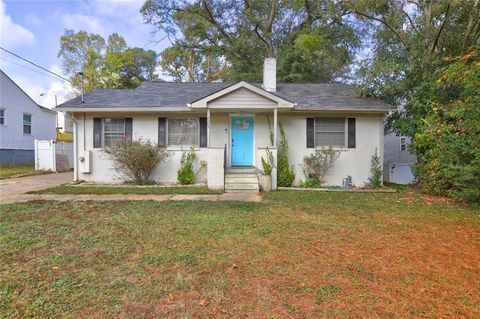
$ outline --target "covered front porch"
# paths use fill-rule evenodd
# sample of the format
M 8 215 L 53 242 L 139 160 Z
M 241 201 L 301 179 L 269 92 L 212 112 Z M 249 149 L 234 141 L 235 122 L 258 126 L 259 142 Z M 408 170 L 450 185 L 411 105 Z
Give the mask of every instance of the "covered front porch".
M 207 112 L 207 184 L 213 188 L 224 188 L 227 172 L 231 174 L 235 172 L 262 174 L 262 157 L 267 161 L 267 151 L 271 152 L 275 164 L 277 160 L 278 118 L 277 109 L 269 110 L 242 110 L 243 112 L 227 110 L 208 110 Z M 274 168 L 271 175 L 272 179 L 272 186 L 276 187 L 276 168 Z
M 223 176 L 227 169 L 242 168 L 255 168 L 257 172 L 262 172 L 262 157 L 267 160 L 267 151 L 270 151 L 273 157 L 273 162 L 276 163 L 277 157 L 276 147 L 278 138 L 278 113 L 291 111 L 293 104 L 271 93 L 245 82 L 241 82 L 195 102 L 188 106 L 193 110 L 206 110 L 207 132 L 207 144 L 208 152 L 215 155 L 216 160 L 207 161 L 210 166 L 207 170 L 207 182 L 211 187 L 220 178 L 215 178 L 220 161 L 223 165 Z M 276 168 L 272 172 L 272 186 L 276 188 Z M 217 158 L 223 154 L 223 161 Z

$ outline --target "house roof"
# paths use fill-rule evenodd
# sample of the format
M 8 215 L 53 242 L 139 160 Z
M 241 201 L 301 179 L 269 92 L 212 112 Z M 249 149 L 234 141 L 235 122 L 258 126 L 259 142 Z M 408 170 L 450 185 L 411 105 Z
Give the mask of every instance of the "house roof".
M 33 100 L 20 86 L 7 75 L 4 71 L 0 69 L 0 73 L 4 78 L 8 80 L 15 85 L 18 89 L 20 91 L 34 104 L 42 110 L 52 113 L 56 113 L 55 111 L 46 107 L 40 105 Z
M 146 82 L 136 89 L 97 89 L 85 94 L 83 104 L 79 96 L 58 106 L 58 109 L 64 110 L 103 109 L 107 108 L 114 109 L 118 108 L 141 109 L 153 108 L 158 110 L 167 109 L 184 109 L 193 102 L 203 99 L 235 84 L 236 83 L 216 82 L 205 83 L 197 82 Z M 295 109 L 302 110 L 356 110 L 385 112 L 391 109 L 390 105 L 379 99 L 354 97 L 355 86 L 344 84 L 322 84 L 312 83 L 308 84 L 286 83 L 277 83 L 277 92 L 267 92 L 295 104 Z M 252 84 L 260 89 L 262 84 Z

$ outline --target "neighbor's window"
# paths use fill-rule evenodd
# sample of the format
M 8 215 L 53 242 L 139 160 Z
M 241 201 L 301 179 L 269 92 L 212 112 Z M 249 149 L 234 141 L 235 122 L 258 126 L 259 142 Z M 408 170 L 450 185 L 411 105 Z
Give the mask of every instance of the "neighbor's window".
M 198 118 L 172 118 L 167 121 L 167 133 L 168 146 L 190 146 L 197 147 L 199 143 L 199 125 Z
M 401 137 L 400 140 L 400 147 L 401 151 L 405 151 L 406 149 L 406 137 Z
M 0 109 L 0 125 L 5 123 L 5 111 L 4 109 Z
M 329 118 L 315 118 L 315 146 L 324 146 L 345 147 L 345 123 L 346 119 L 339 117 L 333 117 Z
M 116 141 L 125 138 L 125 119 L 123 118 L 105 118 L 104 121 L 104 146 L 109 146 L 113 145 Z
M 28 114 L 23 114 L 23 133 L 25 134 L 29 134 L 30 136 L 31 132 L 32 116 Z

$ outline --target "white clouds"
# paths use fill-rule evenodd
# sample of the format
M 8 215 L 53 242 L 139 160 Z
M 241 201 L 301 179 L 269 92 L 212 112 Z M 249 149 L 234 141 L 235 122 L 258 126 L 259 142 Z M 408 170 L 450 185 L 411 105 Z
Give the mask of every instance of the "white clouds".
M 67 13 L 58 14 L 58 16 L 62 22 L 64 27 L 68 29 L 72 29 L 76 31 L 83 30 L 93 33 L 103 33 L 105 28 L 103 26 L 101 21 L 96 17 L 77 13 L 73 14 Z
M 35 37 L 33 33 L 29 30 L 19 24 L 14 23 L 9 15 L 6 14 L 5 3 L 1 0 L 0 1 L 0 44 L 5 47 L 12 49 L 21 45 L 27 44 L 31 44 L 35 42 Z

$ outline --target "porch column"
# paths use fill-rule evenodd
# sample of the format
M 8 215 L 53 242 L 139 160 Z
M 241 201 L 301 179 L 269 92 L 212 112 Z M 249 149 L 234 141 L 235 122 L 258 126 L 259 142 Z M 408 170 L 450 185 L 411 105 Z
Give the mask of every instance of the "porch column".
M 210 109 L 207 109 L 207 147 L 210 147 Z
M 273 147 L 277 147 L 277 108 L 274 108 L 274 122 L 273 120 L 274 124 L 273 127 L 274 133 L 273 131 L 274 136 L 274 140 Z

